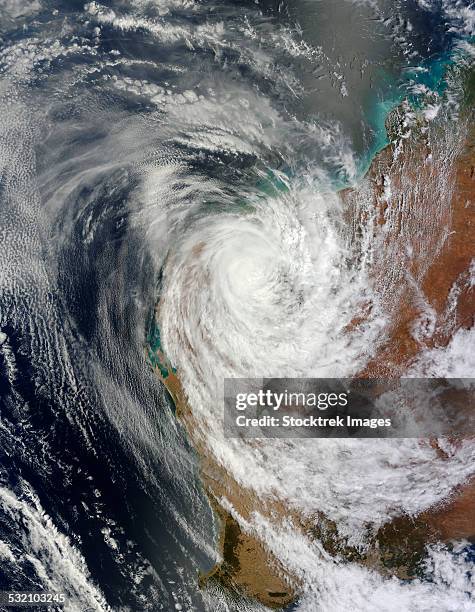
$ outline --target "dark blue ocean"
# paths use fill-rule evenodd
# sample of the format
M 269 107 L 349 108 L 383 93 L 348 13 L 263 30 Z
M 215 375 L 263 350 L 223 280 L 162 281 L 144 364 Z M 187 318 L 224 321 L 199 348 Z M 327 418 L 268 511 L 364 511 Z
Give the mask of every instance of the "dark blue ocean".
M 334 185 L 353 184 L 386 141 L 384 122 L 388 111 L 409 95 L 416 105 L 420 97 L 444 92 L 446 71 L 467 35 L 462 9 L 471 2 L 454 2 L 459 13 L 449 13 L 445 1 L 250 0 L 126 0 L 108 1 L 0 0 L 0 591 L 46 591 L 66 593 L 68 610 L 185 610 L 210 611 L 262 609 L 218 588 L 199 589 L 198 578 L 216 563 L 219 526 L 200 482 L 199 460 L 175 414 L 172 401 L 152 369 L 149 354 L 153 313 L 160 291 L 160 275 L 170 244 L 178 238 L 186 205 L 198 198 L 216 214 L 256 187 L 269 167 L 288 178 L 315 163 Z M 228 105 L 243 99 L 241 112 L 227 113 Z M 177 181 L 167 182 L 170 169 L 179 169 Z M 321 127 L 321 132 L 306 130 L 309 122 Z M 170 207 L 179 195 L 183 201 L 177 209 Z

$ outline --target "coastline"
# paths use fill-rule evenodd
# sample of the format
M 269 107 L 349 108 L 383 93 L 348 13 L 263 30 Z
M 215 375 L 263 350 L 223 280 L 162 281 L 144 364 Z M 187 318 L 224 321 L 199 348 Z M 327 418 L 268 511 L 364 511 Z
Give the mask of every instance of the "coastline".
M 470 238 L 474 234 L 475 224 L 473 193 L 475 182 L 475 130 L 471 129 L 464 144 L 456 154 L 446 179 L 452 182 L 448 205 L 442 210 L 438 199 L 416 188 L 422 182 L 432 186 L 434 168 L 431 161 L 434 152 L 422 124 L 416 124 L 409 136 L 400 133 L 401 118 L 397 108 L 387 119 L 390 143 L 376 154 L 367 173 L 357 187 L 340 191 L 348 220 L 357 236 L 358 224 L 367 223 L 372 213 L 374 234 L 380 233 L 382 244 L 399 238 L 387 231 L 388 225 L 396 234 L 401 226 L 401 211 L 384 190 L 389 180 L 394 192 L 415 194 L 409 209 L 414 221 L 413 234 L 413 256 L 409 261 L 404 254 L 400 270 L 410 270 L 410 282 L 403 272 L 386 291 L 391 313 L 391 324 L 388 336 L 358 377 L 398 377 L 405 374 L 423 351 L 447 346 L 458 330 L 472 328 L 475 315 L 474 288 L 469 286 L 468 277 L 471 259 Z M 155 370 L 173 399 L 179 419 L 184 425 L 200 459 L 202 480 L 210 502 L 221 524 L 219 548 L 222 561 L 199 580 L 202 586 L 209 580 L 217 580 L 231 590 L 237 591 L 270 607 L 281 608 L 295 601 L 299 591 L 299 578 L 288 573 L 255 534 L 244 529 L 221 500 L 226 500 L 246 523 L 252 511 L 258 511 L 277 523 L 290 519 L 297 529 L 320 541 L 327 552 L 372 568 L 385 575 L 407 580 L 416 576 L 427 543 L 475 536 L 471 518 L 475 512 L 475 479 L 451 492 L 444 503 L 428 509 L 414 517 L 401 515 L 384 525 L 370 537 L 370 544 L 366 552 L 357 551 L 338 535 L 338 528 L 331 518 L 317 513 L 311 521 L 300 516 L 280 501 L 260 500 L 251 490 L 244 490 L 210 455 L 194 434 L 194 420 L 177 372 L 171 367 L 162 351 L 158 348 L 159 361 L 165 368 L 155 365 Z M 419 293 L 414 290 L 414 278 L 436 314 L 436 321 L 430 334 L 420 337 L 414 336 L 414 328 L 421 320 Z M 386 282 L 387 265 L 394 263 L 394 250 L 374 268 L 373 279 L 376 284 Z M 364 322 L 365 313 L 355 316 L 355 326 Z M 457 294 L 455 309 L 449 299 L 455 290 Z M 440 459 L 444 460 L 443 452 L 433 440 Z M 437 234 L 432 223 L 434 215 L 439 224 Z M 426 239 L 421 241 L 421 223 L 429 222 L 422 230 Z M 425 200 L 420 197 L 421 193 L 427 194 Z M 401 176 L 401 164 L 406 173 Z

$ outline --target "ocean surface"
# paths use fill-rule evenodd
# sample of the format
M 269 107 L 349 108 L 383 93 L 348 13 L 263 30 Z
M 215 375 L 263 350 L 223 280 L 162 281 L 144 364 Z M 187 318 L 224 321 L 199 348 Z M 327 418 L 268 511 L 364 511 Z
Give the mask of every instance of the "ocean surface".
M 376 319 L 359 341 L 346 346 L 327 331 L 338 327 L 365 290 L 365 277 L 358 271 L 341 278 L 339 262 L 346 256 L 335 228 L 336 189 L 358 183 L 376 152 L 387 143 L 384 121 L 389 111 L 406 98 L 430 120 L 453 109 L 459 83 L 452 67 L 471 65 L 475 10 L 471 2 L 443 0 L 122 0 L 110 1 L 0 0 L 0 590 L 65 592 L 70 611 L 187 610 L 212 612 L 265 609 L 255 602 L 233 599 L 220 587 L 199 589 L 198 578 L 216 563 L 219 526 L 200 481 L 199 458 L 176 415 L 173 403 L 152 368 L 159 346 L 196 392 L 196 406 L 208 399 L 196 381 L 219 376 L 221 361 L 242 373 L 265 361 L 276 376 L 291 358 L 295 376 L 306 372 L 306 359 L 320 365 L 312 374 L 325 375 L 329 368 L 341 375 L 360 358 L 362 343 L 372 343 L 381 323 Z M 410 583 L 376 577 L 361 567 L 318 565 L 309 552 L 282 540 L 290 555 L 304 559 L 315 586 L 291 610 L 359 610 L 474 610 L 472 564 L 465 545 L 433 551 L 426 578 Z M 316 269 L 322 282 L 298 318 L 294 301 L 307 300 L 308 274 Z M 319 491 L 323 504 L 340 499 L 346 493 L 337 486 Z M 292 454 L 283 470 L 293 484 L 287 494 L 298 496 L 302 484 L 292 477 Z M 202 370 L 187 365 L 185 337 L 191 341 Z M 316 247 L 308 257 L 299 240 L 302 223 Z M 164 330 L 155 328 L 154 310 L 163 293 L 168 305 L 160 314 Z M 213 280 L 206 294 L 199 265 L 202 261 Z M 384 507 L 362 505 L 374 519 L 383 520 Z M 335 450 L 331 458 L 336 471 L 349 467 Z M 338 365 L 328 362 L 332 350 L 343 355 Z M 277 263 L 279 271 L 271 279 L 262 276 Z M 205 352 L 209 342 L 217 349 L 211 357 Z M 224 458 L 229 469 L 245 469 Z

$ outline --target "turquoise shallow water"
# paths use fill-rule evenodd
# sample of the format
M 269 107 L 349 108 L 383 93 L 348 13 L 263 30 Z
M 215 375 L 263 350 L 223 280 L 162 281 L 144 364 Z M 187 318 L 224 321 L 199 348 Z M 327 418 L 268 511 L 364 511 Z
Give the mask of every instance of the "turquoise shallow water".
M 379 80 L 376 87 L 369 92 L 366 102 L 365 118 L 373 136 L 372 140 L 367 148 L 357 159 L 355 176 L 350 180 L 342 179 L 341 174 L 337 173 L 330 177 L 332 189 L 339 190 L 353 186 L 360 181 L 367 172 L 375 156 L 390 143 L 387 132 L 386 123 L 389 114 L 406 99 L 414 111 L 422 111 L 430 97 L 443 100 L 449 86 L 448 81 L 452 69 L 464 61 L 464 53 L 458 48 L 453 51 L 448 51 L 422 63 L 405 68 L 397 79 L 382 68 L 378 75 Z M 296 175 L 295 170 L 287 166 L 275 172 L 268 168 L 264 174 L 256 183 L 252 191 L 259 200 L 275 196 L 289 189 L 287 178 L 291 181 Z M 152 367 L 158 367 L 164 379 L 170 374 L 168 365 L 162 363 L 157 353 L 165 354 L 161 340 L 161 332 L 153 311 L 150 315 L 147 334 L 147 354 Z M 244 212 L 253 208 L 248 198 L 244 197 L 236 203 L 236 210 Z M 172 371 L 177 372 L 176 368 L 172 366 Z
M 373 14 L 370 5 L 379 4 L 402 24 L 413 1 L 281 0 L 159 0 L 46 0 L 0 0 L 0 205 L 0 293 L 0 503 L 1 591 L 57 587 L 80 610 L 195 610 L 199 612 L 239 610 L 234 600 L 228 608 L 226 594 L 199 590 L 197 576 L 215 562 L 216 523 L 201 486 L 198 461 L 177 421 L 151 363 L 166 377 L 172 367 L 157 355 L 165 344 L 152 309 L 160 293 L 159 275 L 167 253 L 198 227 L 195 220 L 230 213 L 252 215 L 254 202 L 266 203 L 299 181 L 312 180 L 325 161 L 317 131 L 306 140 L 305 129 L 319 127 L 330 140 L 329 158 L 341 148 L 331 129 L 338 125 L 355 155 L 358 179 L 386 140 L 384 122 L 388 112 L 406 95 L 410 78 L 419 78 L 435 91 L 444 72 L 445 22 L 427 25 L 426 15 L 395 39 L 392 26 Z M 430 48 L 431 70 L 415 75 L 403 71 L 408 44 L 415 44 L 422 59 L 437 27 L 442 43 Z M 336 601 L 347 589 L 343 581 L 326 587 L 327 601 Z M 330 160 L 325 167 L 336 189 L 347 181 Z M 326 590 L 319 583 L 318 602 L 318 609 Z M 274 321 L 284 332 L 284 315 Z M 204 288 L 192 286 L 186 297 Z M 433 599 L 423 609 L 434 609 Z
M 358 158 L 356 179 L 357 183 L 367 171 L 375 155 L 389 143 L 386 127 L 386 121 L 389 114 L 406 99 L 414 111 L 421 111 L 429 100 L 435 98 L 440 102 L 445 103 L 450 95 L 450 87 L 449 80 L 454 77 L 454 69 L 459 69 L 461 65 L 466 65 L 468 71 L 466 75 L 469 79 L 470 69 L 470 62 L 463 50 L 457 47 L 453 50 L 447 51 L 434 58 L 404 69 L 399 80 L 394 80 L 389 74 L 382 72 L 381 77 L 381 93 L 369 98 L 366 114 L 366 120 L 372 131 L 373 135 L 372 143 L 364 153 Z M 454 78 L 460 80 L 465 77 L 459 75 Z M 467 38 L 467 42 L 473 42 L 473 38 Z M 346 183 L 341 187 L 348 187 L 351 183 Z M 464 83 L 456 83 L 462 87 Z

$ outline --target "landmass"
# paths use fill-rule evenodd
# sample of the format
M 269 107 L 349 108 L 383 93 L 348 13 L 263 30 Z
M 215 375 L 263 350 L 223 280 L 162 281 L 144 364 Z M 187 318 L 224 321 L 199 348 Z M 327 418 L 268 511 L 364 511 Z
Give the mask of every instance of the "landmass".
M 390 321 L 389 333 L 359 375 L 363 377 L 400 377 L 406 374 L 424 351 L 447 346 L 459 330 L 474 326 L 475 308 L 473 259 L 473 237 L 475 233 L 475 130 L 467 119 L 464 139 L 451 149 L 447 160 L 443 147 L 437 145 L 437 138 L 444 138 L 443 130 L 428 126 L 424 119 L 415 117 L 407 126 L 407 108 L 398 108 L 388 117 L 387 128 L 391 143 L 376 155 L 365 177 L 358 186 L 341 192 L 347 222 L 351 225 L 355 248 L 370 223 L 377 249 L 371 268 L 372 280 L 383 296 Z M 255 599 L 272 608 L 284 608 L 299 596 L 300 579 L 287 571 L 252 530 L 244 527 L 255 510 L 274 521 L 290 520 L 297 529 L 319 541 L 331 555 L 370 567 L 384 574 L 410 579 L 418 576 L 427 543 L 475 537 L 475 478 L 452 491 L 445 501 L 415 516 L 400 515 L 374 532 L 368 524 L 368 548 L 361 553 L 338 534 L 338 528 L 331 518 L 317 512 L 311 519 L 300 516 L 283 502 L 259 499 L 253 491 L 243 489 L 214 459 L 195 437 L 193 417 L 177 372 L 170 367 L 161 349 L 157 347 L 155 369 L 172 397 L 179 418 L 186 428 L 200 458 L 203 483 L 221 524 L 220 552 L 222 559 L 201 581 L 217 580 L 231 590 Z M 352 325 L 361 326 L 373 306 L 368 303 L 364 312 L 355 315 Z M 434 439 L 432 443 L 442 461 L 447 458 Z M 239 523 L 230 508 L 241 516 Z

